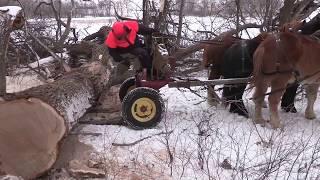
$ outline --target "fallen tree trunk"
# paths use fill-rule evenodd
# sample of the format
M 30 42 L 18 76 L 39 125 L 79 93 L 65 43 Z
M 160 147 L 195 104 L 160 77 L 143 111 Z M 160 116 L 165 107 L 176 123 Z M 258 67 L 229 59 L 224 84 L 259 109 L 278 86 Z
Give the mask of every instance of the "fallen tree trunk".
M 0 174 L 10 174 L 20 176 L 26 179 L 33 179 L 50 169 L 53 164 L 56 160 L 59 152 L 59 144 L 63 138 L 91 106 L 96 102 L 109 80 L 110 72 L 102 63 L 95 61 L 68 73 L 66 75 L 52 83 L 32 88 L 26 90 L 15 94 L 11 94 L 4 97 L 5 101 L 0 103 Z

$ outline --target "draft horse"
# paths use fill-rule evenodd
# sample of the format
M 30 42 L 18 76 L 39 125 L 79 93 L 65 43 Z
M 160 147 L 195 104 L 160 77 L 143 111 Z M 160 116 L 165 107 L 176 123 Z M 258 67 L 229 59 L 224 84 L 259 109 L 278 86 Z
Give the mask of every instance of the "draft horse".
M 238 38 L 240 37 L 236 37 L 231 33 L 224 33 L 226 34 L 222 34 L 220 39 L 216 42 L 212 43 L 209 42 L 205 45 L 203 55 L 203 66 L 208 69 L 208 78 L 209 80 L 218 79 L 222 76 L 221 70 L 221 66 L 223 59 L 224 54 L 226 50 L 230 47 L 236 42 L 242 39 Z M 212 85 L 208 87 L 207 96 L 209 104 L 216 104 L 218 100 L 214 98 L 218 98 L 214 91 L 214 85 Z
M 280 32 L 282 33 L 268 36 L 260 45 L 254 53 L 254 65 L 253 82 L 255 86 L 254 100 L 255 104 L 255 115 L 254 119 L 255 123 L 262 124 L 266 122 L 263 118 L 261 110 L 264 97 L 268 87 L 271 86 L 271 92 L 268 98 L 270 115 L 270 123 L 273 128 L 277 128 L 282 127 L 279 117 L 278 106 L 280 99 L 288 83 L 293 81 L 297 76 L 305 86 L 308 101 L 304 116 L 308 119 L 314 119 L 316 116 L 314 110 L 314 106 L 320 82 L 320 63 L 319 59 L 320 55 L 320 44 L 312 38 L 308 36 L 290 32 Z
M 220 69 L 221 75 L 225 78 L 239 78 L 248 77 L 252 74 L 253 68 L 253 63 L 252 58 L 255 51 L 259 45 L 267 35 L 266 33 L 262 33 L 254 38 L 247 40 L 243 40 L 236 42 L 229 48 L 225 52 L 223 57 L 223 61 L 221 63 Z M 247 84 L 233 84 L 235 85 L 223 86 L 223 96 L 228 103 L 229 101 L 230 107 L 230 113 L 236 113 L 247 118 L 249 117 L 248 112 L 243 102 L 242 97 L 244 93 Z
M 268 34 L 263 33 L 250 40 L 245 40 L 235 37 L 231 34 L 225 34 L 221 40 L 221 44 L 208 44 L 205 46 L 203 58 L 204 66 L 208 68 L 209 72 L 208 79 L 218 79 L 222 76 L 225 78 L 230 78 L 249 77 L 252 73 L 253 65 L 252 61 L 253 57 L 253 54 L 258 46 Z M 224 86 L 223 91 L 223 96 L 230 104 L 230 112 L 238 114 L 245 117 L 248 117 L 248 112 L 244 105 L 242 98 L 246 85 L 247 84 L 239 84 L 241 85 Z M 282 108 L 287 112 L 296 112 L 294 105 L 294 100 L 296 92 L 297 86 L 289 88 L 283 96 L 281 103 Z M 214 86 L 210 86 L 208 90 L 208 98 L 209 104 L 212 97 L 212 91 L 214 91 Z M 289 28 L 299 26 L 296 24 L 290 24 L 282 27 L 282 31 L 288 31 Z

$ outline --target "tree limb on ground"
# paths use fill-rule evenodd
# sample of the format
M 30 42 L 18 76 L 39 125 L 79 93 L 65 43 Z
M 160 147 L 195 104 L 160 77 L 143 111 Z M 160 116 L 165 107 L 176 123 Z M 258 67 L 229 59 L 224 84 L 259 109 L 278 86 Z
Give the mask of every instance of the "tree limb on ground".
M 168 135 L 170 134 L 174 131 L 172 130 L 168 132 L 162 132 L 152 135 L 145 137 L 141 139 L 135 141 L 131 143 L 112 143 L 113 146 L 121 146 L 119 147 L 131 146 L 135 145 L 147 139 L 151 138 L 155 136 L 163 135 L 165 135 L 163 134 Z

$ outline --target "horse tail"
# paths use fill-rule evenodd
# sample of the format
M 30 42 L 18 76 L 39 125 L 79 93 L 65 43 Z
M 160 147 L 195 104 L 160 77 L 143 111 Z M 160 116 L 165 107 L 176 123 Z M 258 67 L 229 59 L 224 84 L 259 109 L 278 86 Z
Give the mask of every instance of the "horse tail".
M 263 64 L 263 57 L 265 53 L 265 49 L 264 47 L 260 45 L 256 50 L 254 53 L 253 58 L 253 66 L 254 64 L 253 73 L 253 83 L 254 83 L 259 80 L 259 77 L 262 72 Z

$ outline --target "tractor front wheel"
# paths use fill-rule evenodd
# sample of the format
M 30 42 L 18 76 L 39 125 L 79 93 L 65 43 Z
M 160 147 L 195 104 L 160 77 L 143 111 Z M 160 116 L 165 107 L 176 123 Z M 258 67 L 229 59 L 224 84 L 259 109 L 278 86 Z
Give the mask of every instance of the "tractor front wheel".
M 161 121 L 164 110 L 164 104 L 163 100 L 160 95 L 157 91 L 151 88 L 141 87 L 131 90 L 124 98 L 122 104 L 122 116 L 125 122 L 135 129 L 141 129 L 153 127 L 157 125 Z

